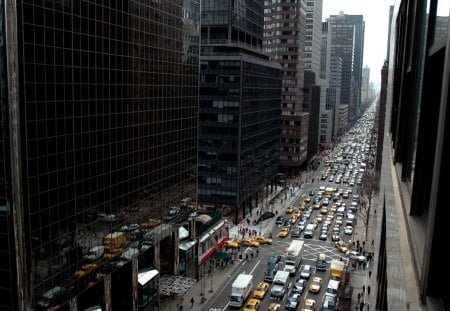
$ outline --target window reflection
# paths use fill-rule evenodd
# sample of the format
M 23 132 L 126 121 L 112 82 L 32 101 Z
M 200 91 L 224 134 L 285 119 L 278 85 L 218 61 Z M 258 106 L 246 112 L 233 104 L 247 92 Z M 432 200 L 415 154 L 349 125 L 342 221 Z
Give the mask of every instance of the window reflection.
M 450 1 L 446 0 L 438 0 L 437 2 L 436 19 L 435 27 L 434 42 L 438 41 L 447 36 L 448 19 L 450 8 Z

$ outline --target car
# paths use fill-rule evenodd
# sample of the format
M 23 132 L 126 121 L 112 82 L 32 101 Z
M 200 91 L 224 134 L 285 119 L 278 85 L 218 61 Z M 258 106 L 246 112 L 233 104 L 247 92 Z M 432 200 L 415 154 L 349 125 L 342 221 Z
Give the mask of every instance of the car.
M 300 237 L 301 231 L 301 230 L 299 226 L 295 226 L 291 231 L 290 235 L 292 236 L 290 237 Z
M 305 288 L 307 280 L 302 278 L 300 278 L 294 283 L 293 290 L 293 291 L 298 293 L 301 294 L 302 294 Z
M 360 253 L 356 251 L 349 251 L 347 254 L 347 255 L 349 258 L 350 259 L 356 260 L 363 263 L 366 262 L 366 257 L 364 256 Z
M 323 282 L 322 278 L 316 276 L 315 278 L 314 276 L 310 283 L 309 288 L 309 292 L 314 293 L 319 293 L 321 289 Z
M 281 309 L 282 309 L 280 304 L 276 303 L 270 303 L 268 307 L 268 311 L 281 311 Z
M 74 277 L 79 278 L 85 275 L 90 273 L 96 269 L 97 268 L 97 264 L 93 263 L 89 263 L 91 264 L 85 264 L 81 266 L 80 270 L 78 270 L 74 273 Z
M 250 247 L 259 247 L 259 242 L 251 240 L 252 239 L 241 239 L 236 241 L 241 245 L 239 246 Z
M 308 299 L 304 299 L 304 300 L 301 311 L 308 311 L 315 310 L 316 304 L 316 303 L 314 299 L 306 298 Z
M 147 222 L 141 223 L 141 228 L 144 229 L 151 229 L 155 227 L 160 225 L 161 224 L 161 220 L 159 219 L 155 219 L 149 218 Z
M 297 308 L 301 299 L 301 294 L 293 292 L 286 300 L 285 305 L 285 310 L 290 310 L 294 311 L 298 309 Z
M 300 271 L 300 278 L 306 279 L 307 280 L 311 277 L 312 271 L 312 266 L 310 265 L 302 265 Z
M 333 242 L 339 241 L 340 240 L 340 236 L 338 232 L 334 232 L 332 235 L 332 238 L 331 238 Z
M 326 241 L 328 238 L 328 231 L 324 230 L 322 230 L 319 236 L 319 239 L 323 241 Z
M 288 227 L 282 227 L 279 232 L 278 235 L 278 237 L 285 237 L 289 234 L 290 230 Z
M 140 225 L 135 223 L 129 225 L 125 225 L 121 227 L 121 231 L 130 232 L 135 231 L 133 230 L 138 230 L 140 227 Z
M 280 262 L 281 258 L 281 254 L 277 253 L 271 253 L 273 254 L 269 257 L 268 262 L 269 266 L 271 264 L 274 264 Z
M 282 225 L 282 227 L 285 227 L 290 228 L 292 224 L 292 223 L 290 218 L 285 218 L 285 220 Z
M 257 311 L 259 310 L 261 305 L 261 301 L 259 299 L 251 298 L 247 303 L 245 306 L 244 311 Z
M 293 215 L 290 217 L 291 224 L 295 224 L 298 218 L 295 214 L 291 214 Z
M 225 243 L 223 245 L 224 248 L 232 248 L 234 249 L 239 248 L 239 242 L 235 239 L 233 240 L 229 240 L 225 241 Z
M 262 299 L 263 299 L 268 291 L 270 284 L 266 282 L 259 282 L 256 288 L 254 289 L 253 294 L 253 298 Z
M 339 251 L 340 249 L 340 252 L 345 254 L 346 253 L 349 251 L 348 245 L 341 241 L 337 241 L 335 242 L 335 246 Z
M 310 191 L 309 194 L 309 196 L 314 196 L 315 195 L 315 191 Z
M 292 214 L 293 212 L 294 207 L 291 205 L 290 205 L 286 207 L 285 212 L 287 214 Z
M 351 235 L 353 232 L 353 227 L 349 225 L 348 225 L 344 227 L 344 234 Z
M 284 220 L 285 221 L 283 216 L 281 215 L 277 217 L 276 220 L 276 224 L 279 225 L 283 224 Z
M 250 239 L 250 240 L 258 242 L 260 244 L 270 244 L 268 245 L 272 244 L 272 239 L 267 237 L 261 236 L 256 236 Z

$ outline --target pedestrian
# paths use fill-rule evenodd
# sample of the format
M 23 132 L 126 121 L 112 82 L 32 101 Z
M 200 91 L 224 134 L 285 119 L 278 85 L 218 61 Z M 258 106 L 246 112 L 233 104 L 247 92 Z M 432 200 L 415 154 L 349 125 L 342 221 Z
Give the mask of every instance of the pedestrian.
M 193 306 L 195 301 L 193 296 L 190 301 L 191 303 L 191 309 Z
M 374 240 L 372 240 L 371 245 L 372 249 L 374 246 Z
M 370 291 L 371 289 L 370 284 L 367 288 L 368 295 L 370 295 Z
M 259 255 L 259 249 L 257 249 L 256 252 L 256 257 L 260 256 Z
M 248 253 L 246 253 L 246 259 L 248 262 Z
M 365 246 L 365 241 L 362 241 L 362 245 L 364 249 Z
M 371 278 L 372 272 L 370 269 L 368 276 L 369 274 L 369 278 Z
M 358 293 L 357 297 L 358 301 L 358 305 L 360 303 L 361 295 L 361 293 Z
M 362 300 L 360 303 L 360 311 L 362 311 L 364 308 L 364 303 Z
M 362 293 L 364 296 L 365 292 L 365 285 L 363 285 L 362 288 Z
M 253 256 L 254 256 L 253 252 L 251 252 L 251 258 L 253 261 Z

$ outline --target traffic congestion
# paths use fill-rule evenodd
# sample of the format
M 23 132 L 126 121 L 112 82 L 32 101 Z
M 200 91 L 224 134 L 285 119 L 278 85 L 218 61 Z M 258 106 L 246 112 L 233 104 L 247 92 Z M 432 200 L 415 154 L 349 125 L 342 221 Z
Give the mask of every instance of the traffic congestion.
M 240 266 L 223 286 L 219 295 L 215 295 L 208 303 L 209 310 L 226 310 L 230 308 L 245 310 L 335 310 L 338 303 L 345 304 L 345 296 L 341 292 L 349 278 L 348 274 L 351 269 L 364 268 L 371 254 L 363 250 L 362 243 L 366 241 L 361 234 L 368 205 L 367 198 L 362 190 L 365 185 L 364 180 L 374 165 L 375 147 L 373 140 L 374 111 L 369 109 L 359 121 L 330 149 L 322 152 L 321 163 L 307 176 L 311 177 L 300 185 L 296 183 L 297 178 L 293 177 L 285 190 L 292 195 L 291 200 L 280 201 L 276 210 L 271 229 L 263 236 L 250 232 L 240 234 L 245 225 L 241 224 L 237 236 L 231 236 L 226 245 L 226 250 L 237 255 L 235 263 Z

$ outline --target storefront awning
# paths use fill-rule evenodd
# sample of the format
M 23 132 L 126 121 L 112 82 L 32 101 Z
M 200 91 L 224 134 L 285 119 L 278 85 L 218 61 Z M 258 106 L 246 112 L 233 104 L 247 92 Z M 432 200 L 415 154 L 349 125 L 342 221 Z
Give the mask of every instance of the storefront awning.
M 224 252 L 216 252 L 213 254 L 213 258 L 218 259 L 222 259 L 224 260 L 231 259 L 231 254 Z
M 197 242 L 196 241 L 188 240 L 190 241 L 180 242 L 179 246 L 179 250 L 180 249 L 184 251 L 186 251 L 193 247 Z
M 140 271 L 138 274 L 138 283 L 142 286 L 143 286 L 149 282 L 152 279 L 159 274 L 159 271 L 155 269 L 150 269 L 152 270 L 148 270 Z

